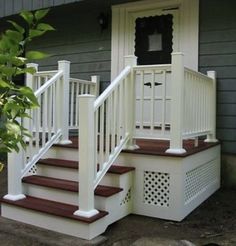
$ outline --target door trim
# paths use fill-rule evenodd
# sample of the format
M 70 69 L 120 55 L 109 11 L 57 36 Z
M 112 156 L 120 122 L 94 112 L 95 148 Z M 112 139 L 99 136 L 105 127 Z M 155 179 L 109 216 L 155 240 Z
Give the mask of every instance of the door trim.
M 178 8 L 179 16 L 177 17 L 179 25 L 174 28 L 176 28 L 175 32 L 178 32 L 178 41 L 174 39 L 178 44 L 174 51 L 182 51 L 185 55 L 185 64 L 190 68 L 197 70 L 198 68 L 198 40 L 199 12 L 199 0 L 147 0 L 112 6 L 112 41 L 111 64 L 111 78 L 114 79 L 124 67 L 124 56 L 134 54 L 134 39 L 135 35 L 134 24 L 134 18 L 140 14 L 146 12 L 148 17 L 149 14 L 153 15 L 160 10 L 164 13 L 170 12 L 174 13 L 176 8 Z

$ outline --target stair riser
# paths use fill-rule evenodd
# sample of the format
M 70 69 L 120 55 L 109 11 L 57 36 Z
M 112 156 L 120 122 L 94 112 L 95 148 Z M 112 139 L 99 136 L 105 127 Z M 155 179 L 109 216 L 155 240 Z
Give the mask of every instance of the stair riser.
M 39 198 L 44 199 L 50 200 L 63 203 L 75 205 L 78 205 L 79 198 L 78 197 L 78 193 L 74 192 L 57 189 L 30 184 L 23 184 L 24 194 Z M 113 207 L 109 205 L 111 198 L 111 197 L 115 197 L 116 201 L 120 201 L 120 193 L 114 195 L 110 197 L 100 197 L 95 195 L 95 208 L 101 210 L 105 210 L 106 212 L 108 207 L 112 208 Z
M 37 165 L 37 175 L 38 175 L 46 177 L 50 177 L 55 178 L 68 180 L 73 181 L 78 181 L 78 170 L 76 169 L 60 167 L 58 167 L 47 165 Z
M 50 148 L 48 152 L 42 157 L 45 158 L 54 158 L 66 160 L 78 161 L 79 156 L 78 151 L 78 149 L 72 148 L 66 148 L 57 146 L 55 147 Z
M 56 178 L 60 179 L 64 179 L 72 181 L 78 181 L 78 171 L 79 170 L 70 168 L 58 167 L 47 165 L 39 165 L 41 164 L 37 165 L 37 175 L 48 177 Z M 123 188 L 130 187 L 132 183 L 132 173 L 134 172 L 129 172 L 121 175 L 110 173 L 106 173 L 106 174 L 100 183 L 101 185 L 105 185 Z
M 85 239 L 90 240 L 103 233 L 107 226 L 107 221 L 106 216 L 97 221 L 90 224 L 85 223 L 73 220 L 66 218 L 55 216 L 45 213 L 35 211 L 14 206 L 7 204 L 2 204 L 2 216 L 6 218 L 12 219 L 18 221 L 32 225 L 34 225 L 45 229 L 54 231 L 81 238 Z

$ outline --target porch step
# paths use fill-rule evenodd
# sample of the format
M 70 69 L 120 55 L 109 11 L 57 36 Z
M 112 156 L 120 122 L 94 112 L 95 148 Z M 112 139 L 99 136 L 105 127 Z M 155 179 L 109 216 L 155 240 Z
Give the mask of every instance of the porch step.
M 68 191 L 74 192 L 78 192 L 78 186 L 79 186 L 78 182 L 48 177 L 41 176 L 37 175 L 33 175 L 25 177 L 22 180 L 23 183 L 31 184 L 41 186 L 58 189 Z M 102 185 L 98 185 L 96 189 L 95 190 L 95 195 L 103 197 L 109 197 L 122 191 L 124 189 L 120 188 Z
M 92 223 L 109 214 L 105 211 L 99 211 L 99 213 L 89 218 L 82 217 L 73 215 L 73 214 L 77 209 L 78 211 L 78 206 L 53 201 L 34 197 L 30 196 L 26 196 L 26 198 L 17 201 L 13 201 L 2 198 L 0 203 L 4 203 L 8 204 L 27 209 L 34 210 L 40 212 L 49 214 L 74 220 L 86 223 Z
M 77 161 L 65 160 L 53 158 L 47 158 L 45 159 L 40 159 L 37 164 L 38 165 L 46 165 L 56 167 L 69 168 L 74 169 L 78 169 L 79 164 Z M 121 166 L 117 165 L 113 165 L 109 168 L 108 173 L 119 174 L 124 174 L 131 171 L 135 170 L 135 168 L 133 167 Z

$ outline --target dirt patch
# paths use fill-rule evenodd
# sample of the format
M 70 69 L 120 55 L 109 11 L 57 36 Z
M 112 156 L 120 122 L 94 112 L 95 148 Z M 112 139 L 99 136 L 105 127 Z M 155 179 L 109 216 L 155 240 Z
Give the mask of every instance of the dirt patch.
M 106 245 L 112 245 L 117 246 L 122 245 L 130 245 L 135 244 L 136 241 L 143 237 L 152 239 L 156 237 L 161 238 L 164 240 L 186 240 L 196 245 L 205 245 L 236 246 L 236 190 L 228 190 L 222 189 L 217 192 L 181 222 L 174 222 L 134 215 L 130 215 L 122 220 L 117 222 L 110 226 L 104 235 L 109 238 Z M 147 240 L 145 245 L 149 245 Z

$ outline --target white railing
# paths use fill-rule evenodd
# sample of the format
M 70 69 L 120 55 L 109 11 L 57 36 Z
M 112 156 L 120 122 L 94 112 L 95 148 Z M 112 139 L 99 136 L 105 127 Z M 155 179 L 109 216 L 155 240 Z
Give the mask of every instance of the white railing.
M 212 100 L 213 92 L 213 79 L 205 75 L 187 68 L 184 68 L 184 106 L 183 129 L 183 138 L 189 138 L 204 135 L 210 134 L 212 130 L 212 116 L 210 112 L 213 110 Z
M 198 137 L 203 135 L 207 135 L 207 139 L 204 141 L 213 142 L 217 141 L 215 137 L 216 105 L 216 88 L 215 71 L 208 72 L 208 76 L 184 67 L 183 53 L 172 53 L 171 94 L 171 100 L 170 143 L 170 148 L 166 151 L 169 153 L 181 154 L 187 152 L 183 148 L 183 138 L 189 138 Z
M 29 74 L 27 76 L 27 85 L 36 90 L 35 95 L 38 100 L 39 106 L 40 107 L 30 110 L 29 115 L 33 118 L 20 123 L 32 134 L 32 138 L 26 139 L 28 143 L 25 150 L 21 148 L 18 153 L 13 152 L 8 155 L 8 195 L 5 195 L 6 199 L 15 200 L 21 199 L 25 196 L 22 193 L 22 185 L 21 180 L 24 176 L 35 172 L 35 165 L 39 159 L 43 157 L 43 156 L 53 144 L 59 141 L 62 144 L 66 144 L 70 143 L 69 138 L 68 118 L 69 114 L 69 102 L 68 98 L 69 90 L 69 71 L 70 63 L 67 61 L 58 61 L 58 70 L 46 73 L 42 72 L 37 72 L 34 76 Z M 37 69 L 37 65 L 33 67 Z
M 126 67 L 120 74 L 100 96 L 95 101 L 95 97 L 91 95 L 85 95 L 79 96 L 79 147 L 79 161 L 80 165 L 79 178 L 80 182 L 79 189 L 79 210 L 74 213 L 77 215 L 89 217 L 97 213 L 97 212 L 94 208 L 94 190 L 106 173 L 124 147 L 129 148 L 127 147 L 133 148 L 134 146 L 132 141 L 133 137 L 134 123 L 134 116 L 133 112 L 134 104 L 134 94 L 133 71 L 132 67 L 137 60 L 133 57 L 126 57 Z
M 54 143 L 58 141 L 60 136 L 62 135 L 61 114 L 60 112 L 62 104 L 60 95 L 61 95 L 60 89 L 61 89 L 63 81 L 63 71 L 59 71 L 50 79 L 46 82 L 34 93 L 37 98 L 40 106 L 41 107 L 30 110 L 30 115 L 33 120 L 28 120 L 27 125 L 28 130 L 32 133 L 32 138 L 28 138 L 28 144 L 26 150 L 27 151 L 23 151 L 23 162 L 25 166 L 22 170 L 22 177 L 26 175 L 34 165 L 48 150 Z
M 169 138 L 170 124 L 170 113 L 171 99 L 170 95 L 171 69 L 171 65 L 146 65 L 144 66 L 138 66 L 134 67 L 134 74 L 136 93 L 136 122 L 135 137 L 140 138 L 150 138 L 167 139 Z
M 99 95 L 99 84 L 100 80 L 99 76 L 91 76 L 91 81 L 74 78 L 70 78 L 69 93 L 69 129 L 78 129 L 79 125 L 78 118 L 79 120 L 78 115 L 79 113 L 77 99 L 78 101 L 78 95 L 89 94 L 97 96 Z

